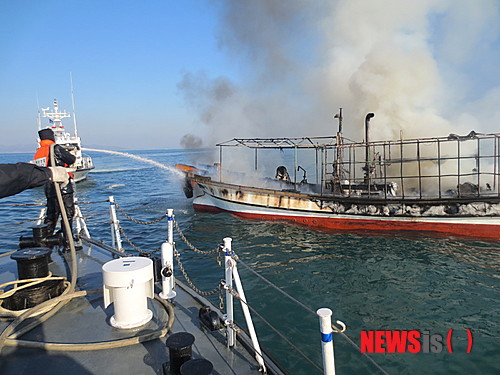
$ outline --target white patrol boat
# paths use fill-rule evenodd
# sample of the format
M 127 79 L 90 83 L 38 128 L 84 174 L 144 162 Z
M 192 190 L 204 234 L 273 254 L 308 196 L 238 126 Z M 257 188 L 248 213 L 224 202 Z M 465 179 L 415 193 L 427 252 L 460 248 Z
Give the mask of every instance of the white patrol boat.
M 53 130 L 55 137 L 55 142 L 73 153 L 76 157 L 76 161 L 74 165 L 77 169 L 74 173 L 74 181 L 78 182 L 86 179 L 88 174 L 94 167 L 92 157 L 82 154 L 81 139 L 77 133 L 76 118 L 73 111 L 74 129 L 74 134 L 72 135 L 66 131 L 62 123 L 62 119 L 72 117 L 68 112 L 59 110 L 57 100 L 54 99 L 52 111 L 50 107 L 42 108 L 42 117 L 49 119 L 49 126 L 46 127 Z M 39 115 L 38 124 L 38 130 L 42 129 L 40 117 Z

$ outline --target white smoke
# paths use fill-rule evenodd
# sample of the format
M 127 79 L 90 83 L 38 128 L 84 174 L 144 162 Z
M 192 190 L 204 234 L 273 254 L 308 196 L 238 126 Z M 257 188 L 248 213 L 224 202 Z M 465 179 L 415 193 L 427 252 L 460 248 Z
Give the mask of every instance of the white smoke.
M 475 67 L 470 64 L 493 55 L 473 56 L 475 52 L 488 50 L 497 41 L 500 22 L 498 1 L 492 0 L 478 1 L 472 0 L 432 0 L 412 1 L 390 0 L 309 1 L 303 0 L 226 0 L 221 8 L 219 43 L 240 67 L 243 79 L 239 82 L 231 82 L 222 76 L 212 79 L 199 73 L 187 74 L 179 86 L 199 110 L 201 122 L 207 125 L 213 142 L 244 136 L 297 136 L 334 134 L 337 127 L 332 118 L 339 106 L 344 108 L 346 134 L 361 141 L 364 114 L 376 112 L 373 122 L 373 139 L 399 138 L 401 130 L 404 137 L 436 136 L 471 131 L 471 125 L 477 125 L 475 131 L 494 131 L 493 127 L 483 122 L 485 114 L 476 115 L 475 108 L 487 106 L 489 121 L 498 120 L 498 113 L 492 113 L 498 106 L 489 107 L 489 103 L 499 98 L 498 87 L 489 87 L 490 91 L 481 90 L 466 69 Z M 495 52 L 494 61 L 482 62 L 478 65 L 494 73 L 494 66 L 498 67 L 500 52 Z
M 500 3 L 496 0 L 422 0 L 418 1 L 402 0 L 286 0 L 225 0 L 220 7 L 219 44 L 241 69 L 241 78 L 236 82 L 224 77 L 212 78 L 197 72 L 186 74 L 179 87 L 199 114 L 199 120 L 206 132 L 206 144 L 213 144 L 236 137 L 282 137 L 334 135 L 338 127 L 332 116 L 342 107 L 344 112 L 344 132 L 349 138 L 360 141 L 364 138 L 364 117 L 369 111 L 376 114 L 370 125 L 372 140 L 441 136 L 451 133 L 466 134 L 473 130 L 477 132 L 497 132 L 500 119 L 500 76 L 497 71 L 500 64 Z

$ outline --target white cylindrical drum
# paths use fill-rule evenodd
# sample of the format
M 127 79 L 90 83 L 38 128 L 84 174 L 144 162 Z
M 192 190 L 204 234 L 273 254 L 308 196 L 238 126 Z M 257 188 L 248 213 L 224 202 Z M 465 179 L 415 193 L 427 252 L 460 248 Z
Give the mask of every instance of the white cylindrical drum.
M 110 320 L 111 325 L 117 328 L 126 329 L 136 328 L 145 324 L 151 320 L 153 314 L 147 307 L 147 298 L 153 298 L 154 294 L 154 282 L 153 263 L 151 259 L 140 257 L 125 257 L 110 261 L 103 265 L 104 303 L 105 307 L 114 304 L 114 314 Z

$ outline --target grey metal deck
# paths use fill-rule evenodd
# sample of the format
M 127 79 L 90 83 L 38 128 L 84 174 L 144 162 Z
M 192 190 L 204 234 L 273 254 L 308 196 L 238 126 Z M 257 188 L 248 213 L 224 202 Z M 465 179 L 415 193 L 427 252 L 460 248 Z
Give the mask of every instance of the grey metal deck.
M 0 357 L 0 374 L 149 374 L 163 374 L 162 364 L 169 360 L 168 349 L 165 345 L 166 337 L 123 348 L 93 351 L 67 351 L 63 352 L 17 347 L 4 347 Z M 139 329 L 125 331 L 113 328 L 109 323 L 109 319 L 113 313 L 111 306 L 104 310 L 102 294 L 100 293 L 74 299 L 62 308 L 55 316 L 22 337 L 22 339 L 52 342 L 79 343 L 105 341 L 133 336 L 148 330 L 154 330 L 163 326 L 167 319 L 167 314 L 161 304 L 154 300 L 149 300 L 148 304 L 154 315 L 152 321 Z M 198 321 L 198 309 L 207 301 L 196 299 L 180 285 L 176 289 L 177 295 L 174 302 L 175 310 L 175 322 L 171 333 L 186 331 L 194 335 L 193 358 L 206 358 L 214 365 L 213 374 L 226 375 L 235 374 L 242 375 L 259 373 L 259 368 L 253 356 L 240 344 L 231 349 L 226 347 L 224 333 L 220 331 L 212 332 L 200 328 Z M 84 290 L 102 289 L 101 266 L 113 258 L 95 247 L 87 247 L 78 252 L 78 289 Z M 0 259 L 0 283 L 17 279 L 16 262 L 7 257 Z M 66 276 L 66 267 L 63 256 L 53 251 L 50 269 L 54 276 Z M 0 322 L 2 332 L 9 322 Z

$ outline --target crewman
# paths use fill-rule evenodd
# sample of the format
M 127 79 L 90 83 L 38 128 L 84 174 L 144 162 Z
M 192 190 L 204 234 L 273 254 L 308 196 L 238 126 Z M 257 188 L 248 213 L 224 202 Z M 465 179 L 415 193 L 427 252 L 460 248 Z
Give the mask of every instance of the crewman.
M 76 156 L 62 147 L 61 145 L 55 144 L 55 139 L 54 132 L 49 128 L 45 128 L 38 132 L 40 140 L 40 146 L 34 156 L 35 163 L 39 166 L 46 167 L 52 166 L 50 151 L 51 145 L 54 144 L 53 151 L 56 166 L 67 167 L 76 162 Z M 45 193 L 47 200 L 47 205 L 46 216 L 44 222 L 48 228 L 48 235 L 52 235 L 55 228 L 61 212 L 57 198 L 57 194 L 53 183 L 47 183 L 45 186 Z M 69 173 L 70 180 L 68 184 L 60 187 L 61 192 L 64 205 L 71 229 L 75 212 L 74 199 L 73 195 L 74 191 L 73 186 L 73 174 Z M 69 250 L 68 236 L 73 233 L 66 233 L 65 226 L 62 227 L 65 239 L 65 251 Z

